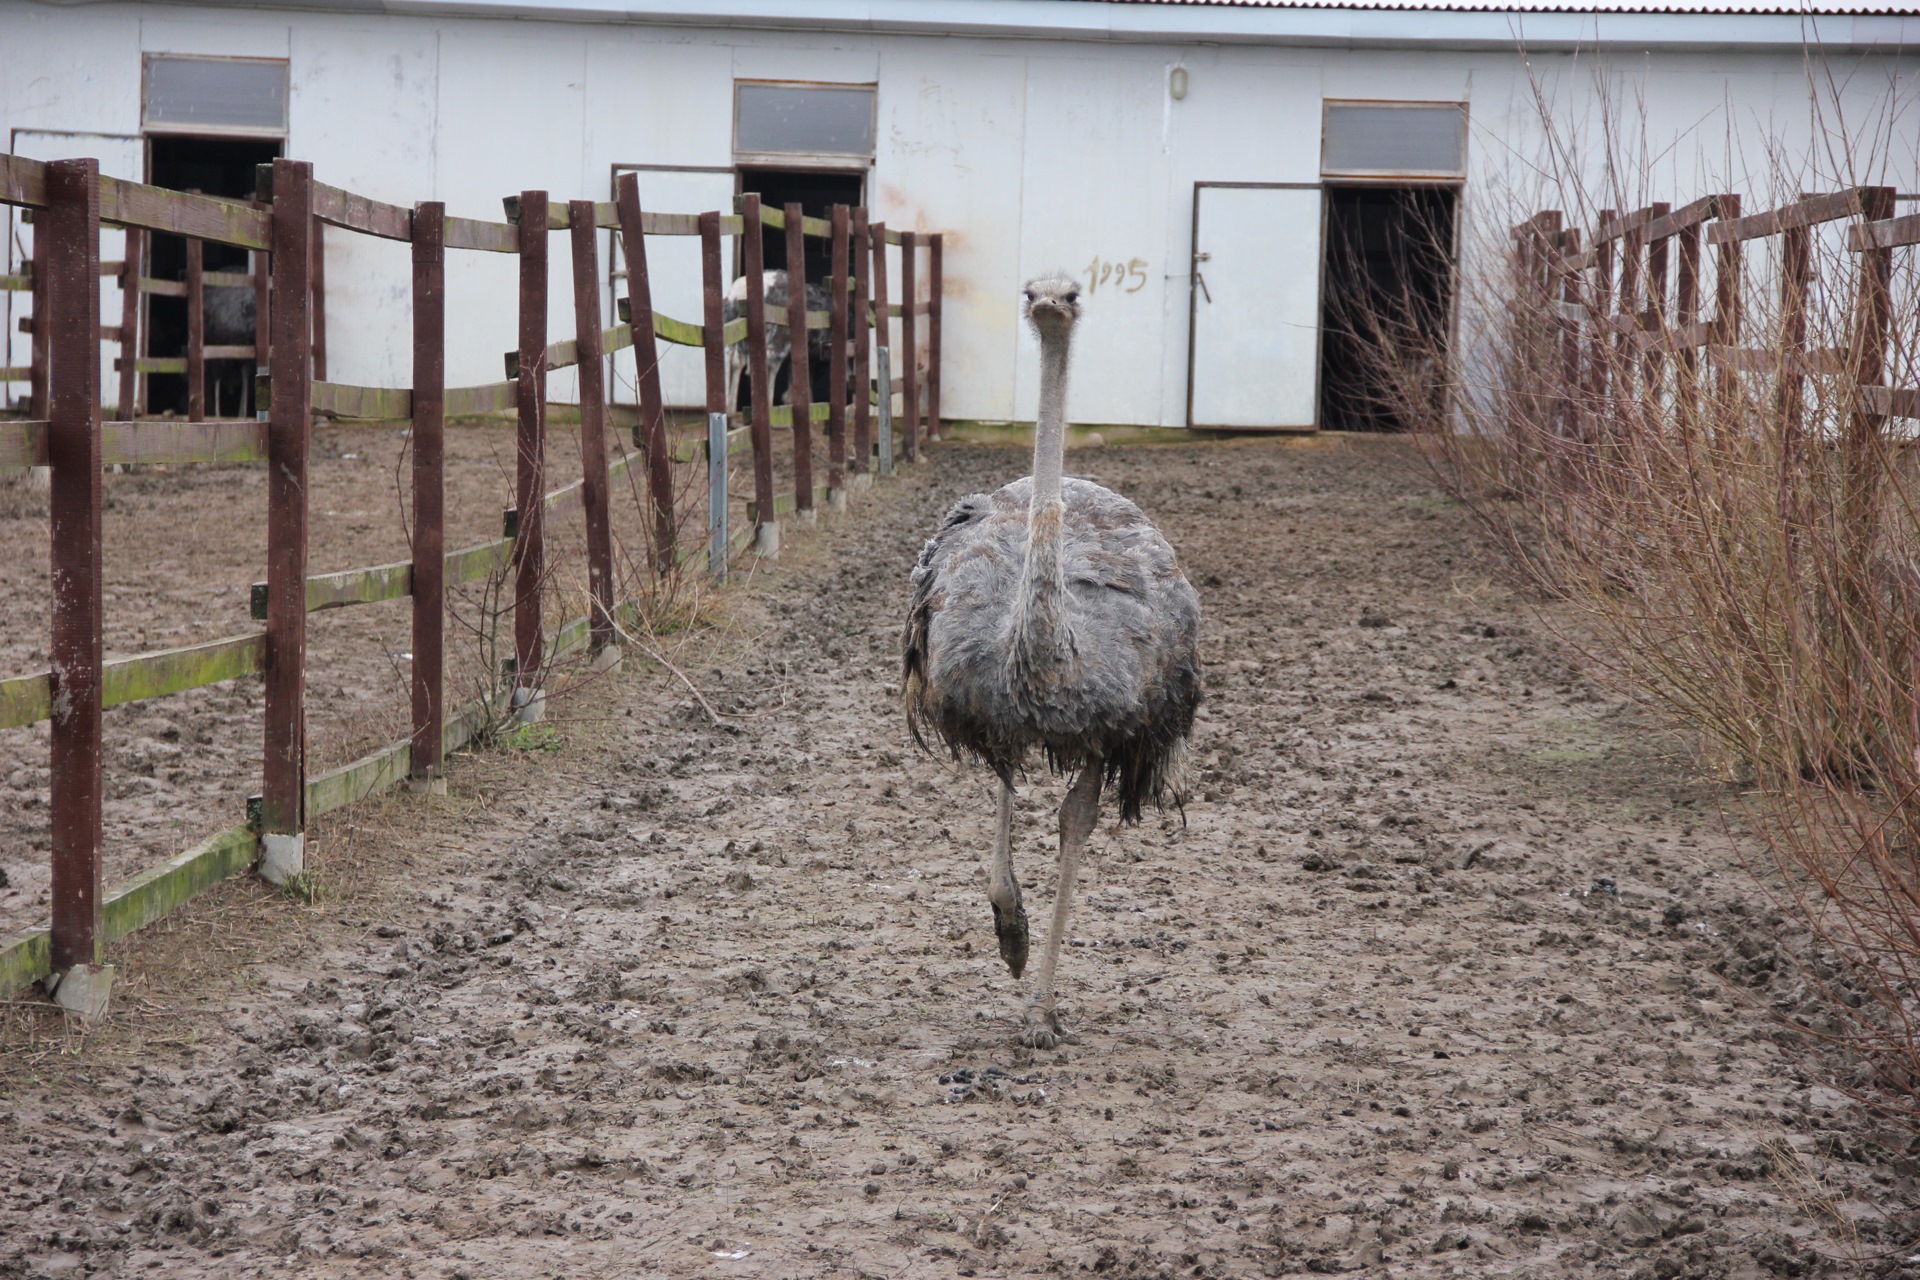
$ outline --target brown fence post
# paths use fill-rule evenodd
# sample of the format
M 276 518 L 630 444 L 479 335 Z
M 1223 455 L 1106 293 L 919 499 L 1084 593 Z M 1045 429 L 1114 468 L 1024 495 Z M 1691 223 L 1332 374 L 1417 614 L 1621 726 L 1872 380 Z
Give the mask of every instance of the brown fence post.
M 890 367 L 892 363 L 891 323 L 887 274 L 887 230 L 883 221 L 871 224 L 874 328 L 874 348 L 888 350 Z M 891 384 L 881 389 L 888 397 L 888 403 L 881 407 L 878 417 L 880 428 L 890 437 L 878 444 L 882 473 L 890 472 L 893 447 L 891 436 L 892 413 L 891 404 Z
M 904 375 L 904 418 L 903 441 L 905 458 L 910 462 L 919 461 L 919 350 L 917 254 L 918 234 L 910 231 L 901 234 L 902 250 L 901 259 L 902 339 L 903 355 L 901 362 Z
M 1675 395 L 1683 423 L 1690 431 L 1699 411 L 1699 350 L 1689 339 L 1690 330 L 1699 320 L 1699 293 L 1701 258 L 1702 224 L 1696 221 L 1681 230 L 1678 235 L 1679 248 L 1675 289 L 1674 333 L 1681 338 L 1676 349 L 1676 367 L 1678 382 Z
M 546 191 L 523 191 L 519 198 L 517 230 L 519 261 L 519 317 L 516 499 L 517 523 L 512 559 L 515 576 L 514 619 L 515 649 L 515 687 L 511 698 L 516 720 L 523 723 L 541 719 L 545 703 L 539 691 L 544 644 L 541 597 L 544 585 L 544 450 L 548 284 L 548 200 Z
M 1729 238 L 1716 247 L 1715 314 L 1711 326 L 1709 356 L 1713 346 L 1732 347 L 1738 343 L 1742 329 L 1742 244 Z M 1723 408 L 1730 408 L 1738 383 L 1737 370 L 1731 358 L 1722 358 L 1715 361 L 1717 391 L 1723 402 Z M 1741 217 L 1742 199 L 1737 193 L 1720 196 L 1716 202 L 1715 217 L 1726 222 Z
M 312 264 L 311 273 L 311 287 L 312 365 L 314 381 L 326 381 L 328 374 L 325 270 L 326 262 L 326 241 L 324 225 L 316 218 L 311 241 Z
M 65 160 L 47 166 L 47 207 L 36 231 L 35 270 L 47 307 L 35 315 L 35 332 L 47 352 L 51 528 L 54 592 L 52 625 L 51 826 L 51 968 L 58 977 L 53 992 L 63 1005 L 90 1015 L 104 1010 L 107 991 L 85 968 L 70 989 L 68 971 L 99 964 L 102 941 L 101 813 L 102 793 L 102 458 L 99 425 L 98 263 L 99 205 L 97 160 Z
M 1568 259 L 1578 256 L 1582 250 L 1582 231 L 1576 227 L 1564 230 L 1556 263 L 1559 273 L 1562 302 L 1576 314 L 1561 313 L 1561 380 L 1564 387 L 1563 432 L 1570 440 L 1581 439 L 1583 419 L 1587 409 L 1581 396 L 1581 316 L 1584 312 L 1583 273 L 1566 265 Z
M 1618 320 L 1614 327 L 1615 366 L 1619 381 L 1618 392 L 1623 398 L 1633 395 L 1633 373 L 1640 365 L 1635 339 L 1634 323 L 1640 309 L 1643 287 L 1644 221 L 1626 230 L 1620 240 L 1620 286 L 1614 309 Z
M 927 292 L 932 295 L 927 298 L 927 439 L 941 439 L 941 299 L 947 291 L 947 278 L 941 269 L 941 252 L 947 243 L 946 234 L 934 234 L 927 239 Z
M 614 665 L 620 659 L 616 640 L 613 562 L 609 504 L 609 476 L 606 443 L 606 397 L 596 213 L 592 200 L 569 201 L 583 480 L 583 504 L 586 528 L 590 601 L 590 651 L 598 668 Z
M 188 238 L 185 242 L 186 265 L 185 272 L 186 301 L 188 314 L 188 330 L 186 362 L 187 402 L 188 420 L 197 422 L 205 420 L 205 326 L 203 244 L 199 239 Z
M 1650 327 L 1636 328 L 1635 333 L 1648 332 L 1657 340 L 1664 340 L 1669 334 L 1667 323 L 1667 296 L 1670 260 L 1670 236 L 1661 236 L 1646 240 L 1646 263 L 1644 280 L 1645 308 Z M 1643 349 L 1644 376 L 1648 397 L 1657 397 L 1660 392 L 1664 368 L 1663 347 L 1659 341 L 1652 341 Z M 1664 218 L 1673 208 L 1669 202 L 1656 202 L 1650 206 L 1649 216 L 1654 219 Z
M 760 196 L 750 193 L 742 197 L 743 237 L 747 299 L 749 377 L 752 383 L 751 438 L 753 454 L 757 519 L 755 550 L 761 556 L 777 556 L 779 548 L 779 527 L 774 508 L 770 430 L 771 392 L 767 363 L 764 254 Z
M 311 403 L 309 287 L 313 200 L 311 164 L 281 159 L 274 161 L 272 227 L 275 302 L 268 451 L 268 613 L 264 679 L 265 691 L 261 874 L 272 883 L 281 884 L 304 873 L 305 763 L 304 671 L 308 534 L 308 467 Z
M 795 481 L 795 512 L 798 519 L 809 521 L 814 518 L 809 330 L 807 326 L 806 268 L 803 207 L 798 202 L 784 205 L 787 267 L 787 319 L 789 342 L 789 382 Z
M 854 279 L 853 316 L 854 363 L 853 378 L 854 437 L 853 442 L 853 488 L 862 488 L 870 484 L 873 453 L 871 355 L 873 336 L 871 308 L 871 266 L 870 231 L 867 208 L 857 207 L 852 211 L 851 250 Z
M 1860 387 L 1881 384 L 1886 378 L 1886 356 L 1892 325 L 1892 248 L 1864 248 L 1859 251 L 1856 294 L 1847 374 L 1852 405 L 1843 442 L 1845 490 L 1844 531 L 1848 568 L 1843 586 L 1852 593 L 1866 590 L 1871 579 L 1870 560 L 1873 540 L 1882 436 L 1888 416 L 1870 411 Z M 1895 215 L 1896 190 L 1889 187 L 1868 187 L 1861 191 L 1861 224 L 1888 219 Z
M 412 422 L 414 535 L 411 576 L 413 656 L 411 674 L 412 735 L 409 773 L 414 780 L 431 780 L 440 773 L 443 738 L 444 698 L 445 532 L 444 509 L 444 392 L 445 350 L 444 203 L 424 202 L 415 205 L 411 224 L 413 339 L 411 414 Z
M 1786 460 L 1790 461 L 1804 423 L 1806 327 L 1806 312 L 1812 274 L 1811 228 L 1804 225 L 1786 228 L 1782 235 L 1779 305 L 1782 319 L 1777 347 L 1780 364 L 1775 390 L 1775 407 L 1786 429 Z
M 1590 350 L 1590 387 L 1593 397 L 1594 411 L 1604 419 L 1608 412 L 1605 402 L 1609 392 L 1609 357 L 1612 347 L 1609 337 L 1615 310 L 1614 304 L 1615 288 L 1614 273 L 1616 241 L 1612 233 L 1617 211 L 1603 208 L 1600 212 L 1594 243 L 1593 332 Z
M 124 233 L 125 249 L 120 281 L 121 291 L 120 357 L 117 384 L 117 416 L 121 421 L 132 420 L 138 411 L 136 393 L 138 385 L 137 357 L 139 350 L 140 295 L 144 233 L 129 227 Z
M 829 283 L 830 305 L 829 345 L 831 352 L 829 373 L 828 462 L 828 500 L 832 510 L 843 510 L 845 505 L 846 421 L 848 382 L 849 249 L 850 211 L 846 205 L 833 205 L 831 213 L 832 242 Z
M 654 545 L 658 570 L 663 575 L 673 571 L 677 558 L 671 467 L 664 403 L 659 376 L 658 347 L 654 324 L 649 271 L 637 174 L 622 174 L 617 190 L 621 240 L 626 259 L 630 325 L 633 337 L 640 418 L 635 435 L 647 454 L 649 487 L 655 513 Z M 576 288 L 582 287 L 576 274 Z
M 708 484 L 709 572 L 717 580 L 724 580 L 728 553 L 727 512 L 727 428 L 729 412 L 724 329 L 724 290 L 721 243 L 721 215 L 717 210 L 700 213 L 698 221 L 701 239 L 703 292 L 702 327 L 708 426 Z

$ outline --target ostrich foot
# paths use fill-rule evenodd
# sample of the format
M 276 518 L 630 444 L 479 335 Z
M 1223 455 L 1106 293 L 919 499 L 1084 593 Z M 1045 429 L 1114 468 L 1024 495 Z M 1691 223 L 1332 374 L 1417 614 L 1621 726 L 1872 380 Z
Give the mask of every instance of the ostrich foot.
M 1075 1032 L 1063 1023 L 1057 1011 L 1049 1005 L 1044 1007 L 1037 1004 L 1028 1010 L 1026 1023 L 1019 1037 L 1019 1042 L 1028 1048 L 1051 1049 L 1061 1043 L 1075 1038 Z
M 1004 908 L 998 903 L 991 903 L 1000 954 L 1016 980 L 1022 976 L 1029 953 L 1029 931 L 1027 917 L 1016 886 L 1013 901 L 1009 908 Z

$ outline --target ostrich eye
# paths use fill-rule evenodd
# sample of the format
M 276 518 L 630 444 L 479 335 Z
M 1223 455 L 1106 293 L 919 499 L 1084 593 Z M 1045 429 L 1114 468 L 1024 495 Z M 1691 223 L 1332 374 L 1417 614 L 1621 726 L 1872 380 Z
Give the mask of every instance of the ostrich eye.
M 1078 297 L 1080 296 L 1078 290 L 1070 290 L 1065 295 L 1065 301 L 1069 303 L 1077 303 Z

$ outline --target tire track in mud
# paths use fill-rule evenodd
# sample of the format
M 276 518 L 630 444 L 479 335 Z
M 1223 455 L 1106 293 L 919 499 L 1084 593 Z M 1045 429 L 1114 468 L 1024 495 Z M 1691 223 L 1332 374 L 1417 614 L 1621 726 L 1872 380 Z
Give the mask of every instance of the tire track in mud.
M 1719 831 L 1716 792 L 1673 760 L 1638 716 L 1581 681 L 1481 562 L 1468 523 L 1397 440 L 1327 440 L 1076 452 L 1068 466 L 1131 494 L 1163 525 L 1204 598 L 1209 697 L 1195 741 L 1196 794 L 1186 813 L 1096 832 L 1062 969 L 1062 998 L 1081 1037 L 1055 1052 L 1017 1048 L 1017 997 L 995 951 L 983 886 L 993 809 L 986 779 L 910 750 L 894 689 L 907 572 L 921 540 L 955 497 L 1020 474 L 1017 453 L 955 445 L 791 550 L 735 607 L 742 641 L 681 664 L 728 720 L 720 728 L 671 680 L 634 676 L 619 688 L 630 714 L 546 774 L 555 792 L 500 801 L 378 919 L 352 919 L 306 956 L 265 965 L 193 1048 L 6 1082 L 0 1160 L 22 1174 L 0 1193 L 0 1274 L 119 1268 L 176 1275 L 948 1276 L 1093 1271 L 1111 1275 L 1722 1276 L 1861 1273 L 1820 1255 L 1843 1244 L 1811 1213 L 1825 1196 L 1855 1215 L 1858 1246 L 1876 1248 L 1875 1215 L 1912 1191 L 1841 1099 L 1781 1062 L 1768 1024 L 1701 967 L 1765 910 Z M 1035 775 L 1020 792 L 1016 863 L 1043 920 L 1059 782 Z

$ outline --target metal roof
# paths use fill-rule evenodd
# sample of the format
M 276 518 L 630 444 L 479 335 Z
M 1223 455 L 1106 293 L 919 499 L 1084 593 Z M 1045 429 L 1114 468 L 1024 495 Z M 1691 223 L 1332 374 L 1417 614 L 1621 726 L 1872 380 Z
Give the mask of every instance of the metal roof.
M 1566 51 L 1594 49 L 1787 52 L 1816 47 L 1828 53 L 1920 50 L 1920 13 L 1915 0 L 171 0 L 196 6 L 298 9 L 435 18 L 468 17 L 529 21 L 908 34 L 1072 41 L 1284 45 L 1299 47 Z M 117 0 L 40 0 L 48 5 L 83 5 Z
M 1726 14 L 1808 16 L 1908 15 L 1916 13 L 1916 0 L 1857 0 L 1835 3 L 1824 0 L 1099 0 L 1103 3 L 1231 8 L 1370 9 L 1512 13 L 1633 14 Z

